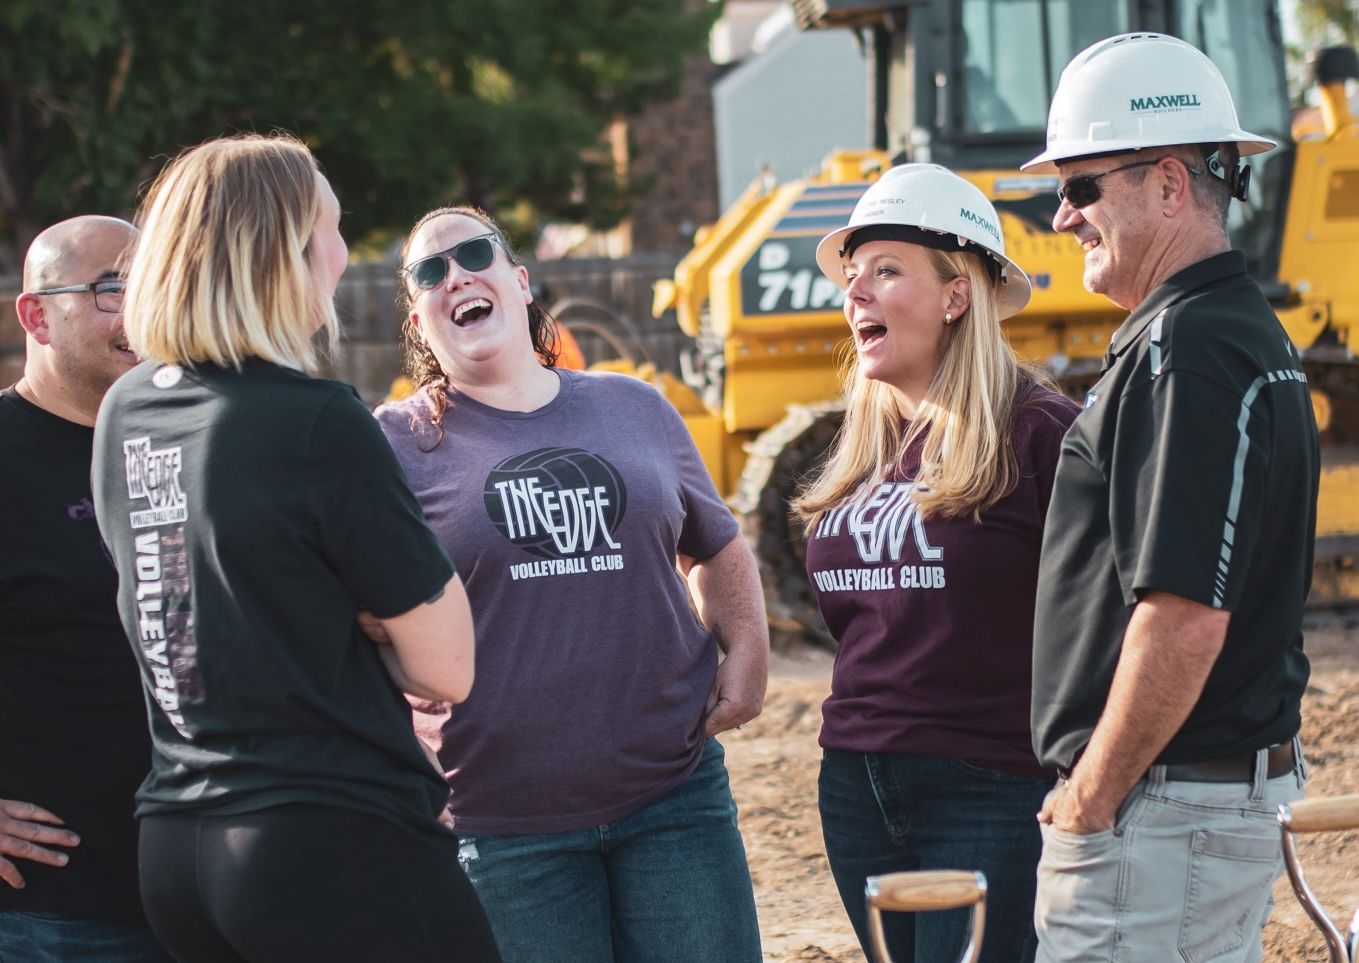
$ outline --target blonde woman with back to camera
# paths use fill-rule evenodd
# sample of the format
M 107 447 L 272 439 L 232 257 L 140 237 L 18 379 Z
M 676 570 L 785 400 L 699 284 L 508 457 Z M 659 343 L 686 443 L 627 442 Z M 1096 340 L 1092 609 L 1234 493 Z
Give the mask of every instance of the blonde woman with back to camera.
M 120 573 L 119 610 L 141 666 L 150 709 L 153 766 L 139 794 L 141 888 L 150 922 L 174 957 L 187 963 L 325 960 L 499 960 L 478 900 L 456 862 L 457 840 L 441 819 L 448 791 L 414 736 L 402 690 L 426 698 L 461 701 L 472 683 L 473 629 L 463 584 L 423 520 L 390 448 L 351 387 L 314 377 L 319 341 L 336 340 L 333 294 L 347 258 L 336 197 L 305 146 L 290 138 L 249 136 L 209 142 L 179 155 L 159 176 L 141 211 L 142 239 L 130 269 L 124 323 L 130 345 L 146 361 L 119 380 L 104 400 L 95 430 L 94 488 L 100 527 Z M 374 644 L 357 626 L 361 609 L 377 617 L 388 644 Z
M 999 322 L 1021 310 L 1031 296 L 1027 276 L 1006 257 L 995 209 L 977 188 L 940 166 L 911 163 L 890 169 L 866 191 L 845 227 L 831 233 L 817 247 L 818 266 L 845 291 L 845 314 L 853 336 L 846 418 L 823 471 L 793 504 L 807 534 L 807 566 L 824 620 L 838 643 L 830 696 L 824 703 L 819 803 L 828 857 L 843 903 L 867 954 L 869 945 L 864 899 L 865 877 L 915 869 L 971 869 L 985 872 L 990 889 L 982 959 L 988 963 L 1020 963 L 1034 958 L 1033 903 L 1040 838 L 1035 816 L 1053 779 L 1035 760 L 1028 735 L 1032 624 L 1040 542 L 1060 441 L 1078 409 L 1014 359 Z M 960 910 L 886 919 L 887 940 L 895 960 L 925 963 L 958 957 L 966 941 L 967 913 Z

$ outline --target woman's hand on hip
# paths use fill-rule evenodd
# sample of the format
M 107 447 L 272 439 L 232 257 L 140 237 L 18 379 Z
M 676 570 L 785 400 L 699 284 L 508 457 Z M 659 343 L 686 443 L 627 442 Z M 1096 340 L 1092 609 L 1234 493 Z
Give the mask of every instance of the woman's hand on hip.
M 762 709 L 768 674 L 769 640 L 762 591 L 755 559 L 742 536 L 738 534 L 713 556 L 700 560 L 681 556 L 678 560 L 680 569 L 687 577 L 693 598 L 702 622 L 715 635 L 718 646 L 727 655 L 719 666 L 706 703 L 705 732 L 709 736 L 734 728 L 756 717 Z
M 705 736 L 711 736 L 735 728 L 757 717 L 762 710 L 767 681 L 767 660 L 747 650 L 730 651 L 719 667 L 705 707 Z

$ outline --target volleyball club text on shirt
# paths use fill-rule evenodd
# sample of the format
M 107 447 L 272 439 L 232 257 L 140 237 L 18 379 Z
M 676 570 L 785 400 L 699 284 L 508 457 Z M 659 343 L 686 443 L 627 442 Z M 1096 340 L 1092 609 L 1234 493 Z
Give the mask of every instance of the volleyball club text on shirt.
M 543 449 L 506 459 L 494 468 L 484 486 L 486 505 L 493 524 L 512 543 L 540 557 L 536 560 L 511 563 L 507 568 L 513 580 L 622 570 L 625 564 L 621 546 L 612 531 L 621 522 L 627 496 L 620 472 L 601 456 L 582 449 Z M 592 554 L 598 545 L 616 550 L 610 553 Z
M 883 482 L 866 497 L 856 497 L 825 513 L 816 528 L 813 538 L 836 537 L 844 531 L 851 537 L 861 561 L 872 568 L 838 568 L 813 572 L 812 576 L 821 592 L 902 589 L 941 589 L 945 587 L 944 565 L 883 565 L 884 561 L 901 563 L 909 534 L 921 561 L 943 563 L 943 549 L 930 544 L 923 521 L 914 502 L 915 483 L 909 482 Z
M 152 676 L 154 699 L 177 730 L 188 738 L 181 698 L 199 690 L 194 625 L 187 603 L 190 592 L 189 574 L 184 547 L 184 523 L 187 519 L 187 497 L 181 484 L 182 450 L 178 446 L 161 450 L 152 449 L 149 436 L 123 442 L 128 492 L 134 506 L 144 498 L 148 507 L 131 509 L 129 517 L 134 532 L 137 618 L 137 638 Z

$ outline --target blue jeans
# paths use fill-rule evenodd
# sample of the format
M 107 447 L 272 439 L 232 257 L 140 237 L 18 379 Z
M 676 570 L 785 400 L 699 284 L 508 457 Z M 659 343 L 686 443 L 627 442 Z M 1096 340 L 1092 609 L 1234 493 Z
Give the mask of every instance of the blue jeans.
M 71 917 L 3 910 L 0 914 L 0 963 L 172 963 L 172 959 L 161 946 L 149 928 L 119 925 Z
M 689 963 L 700 960 L 727 963 L 760 963 L 762 956 L 751 880 L 719 742 L 709 739 L 698 767 L 685 782 L 662 797 L 615 821 L 575 831 L 515 836 L 462 835 L 460 861 L 482 901 L 505 963 Z
M 920 869 L 982 870 L 988 882 L 982 963 L 1030 963 L 1036 951 L 1033 911 L 1041 837 L 1036 816 L 1053 781 L 975 767 L 962 760 L 892 753 L 860 753 L 828 749 L 824 752 L 819 781 L 819 807 L 827 853 L 840 897 L 866 955 L 872 959 L 864 891 L 866 877 Z M 965 944 L 970 910 L 953 910 L 918 914 L 884 913 L 884 928 L 894 963 L 930 963 L 958 958 Z

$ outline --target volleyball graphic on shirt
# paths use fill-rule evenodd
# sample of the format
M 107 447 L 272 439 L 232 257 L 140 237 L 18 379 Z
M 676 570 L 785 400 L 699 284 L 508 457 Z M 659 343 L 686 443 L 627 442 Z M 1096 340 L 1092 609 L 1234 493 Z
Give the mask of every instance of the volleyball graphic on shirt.
M 627 504 L 626 487 L 618 470 L 604 458 L 579 448 L 543 448 L 510 457 L 496 465 L 487 476 L 483 492 L 488 517 L 499 532 L 513 544 L 542 559 L 578 559 L 601 548 L 617 551 L 622 548 L 615 535 L 624 518 Z
M 130 499 L 146 499 L 146 508 L 130 512 L 131 527 L 137 529 L 185 521 L 187 517 L 186 497 L 180 482 L 182 454 L 179 446 L 158 450 L 152 448 L 149 436 L 123 441 L 128 494 Z
M 924 520 L 914 501 L 915 483 L 888 481 L 864 490 L 824 514 L 816 526 L 812 539 L 846 539 L 853 547 L 855 565 L 812 570 L 809 574 L 820 592 L 854 592 L 901 589 L 943 589 L 946 585 L 943 548 L 931 543 Z
M 883 482 L 870 492 L 864 492 L 825 513 L 817 526 L 814 537 L 839 536 L 843 530 L 853 539 L 861 561 L 866 564 L 902 561 L 907 544 L 912 543 L 921 562 L 937 562 L 942 560 L 943 550 L 930 544 L 924 521 L 914 502 L 913 493 L 916 486 L 909 482 Z

